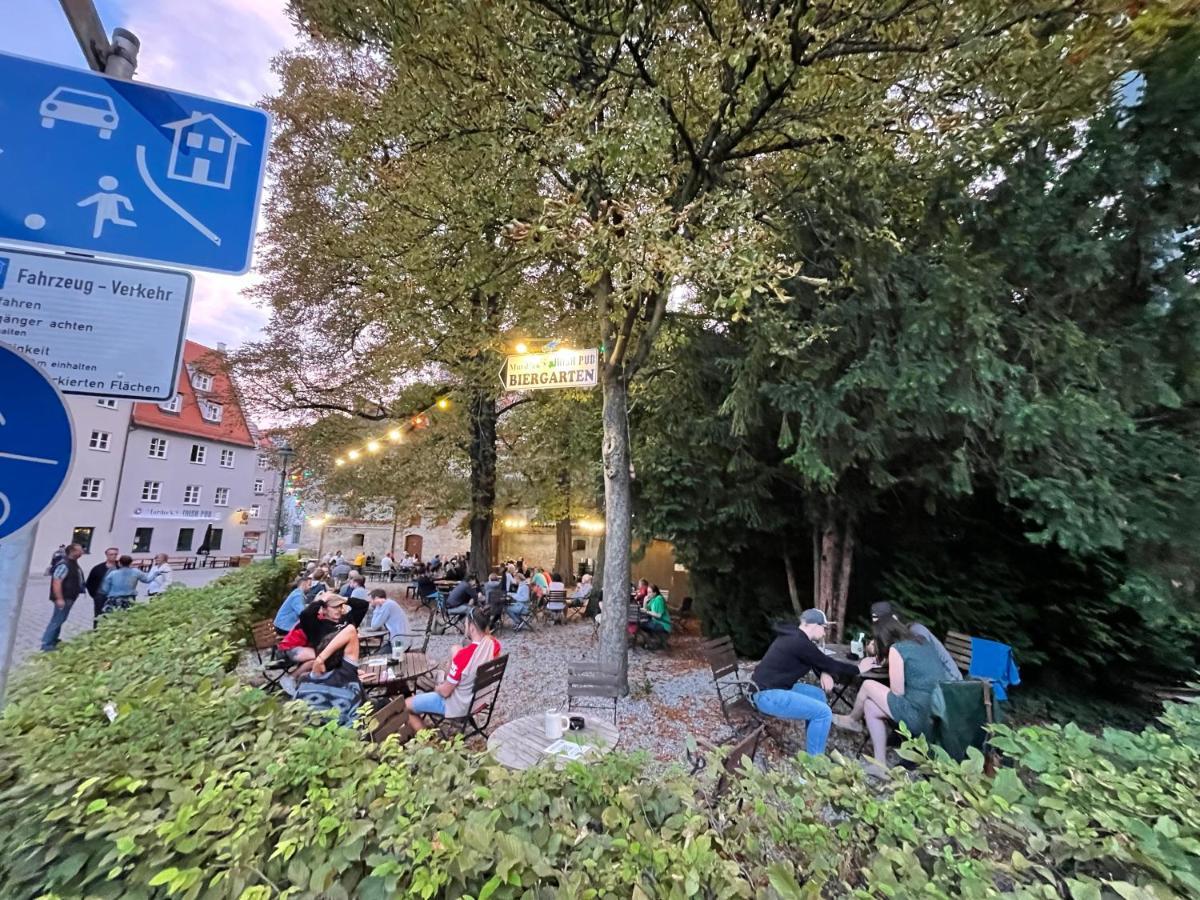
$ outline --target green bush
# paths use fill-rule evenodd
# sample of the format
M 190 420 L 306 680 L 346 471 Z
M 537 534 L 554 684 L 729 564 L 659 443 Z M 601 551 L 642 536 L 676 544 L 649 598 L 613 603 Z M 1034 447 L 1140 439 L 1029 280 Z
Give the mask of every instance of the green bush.
M 1013 764 L 991 780 L 977 757 L 958 766 L 912 742 L 905 749 L 923 776 L 873 787 L 856 764 L 838 758 L 798 759 L 768 771 L 746 770 L 721 797 L 712 797 L 713 776 L 695 780 L 677 771 L 648 774 L 640 757 L 613 753 L 597 765 L 511 772 L 484 755 L 425 741 L 376 747 L 345 729 L 240 684 L 229 673 L 255 609 L 278 602 L 290 572 L 256 565 L 202 589 L 181 589 L 116 617 L 22 670 L 0 724 L 0 896 L 7 898 L 203 897 L 252 899 L 274 897 L 703 897 L 932 896 L 1196 896 L 1200 881 L 1200 815 L 1195 804 L 1200 768 L 1200 707 L 1176 706 L 1156 730 L 1090 736 L 1076 729 L 1000 729 L 997 740 Z M 120 712 L 111 724 L 102 709 L 110 700 Z

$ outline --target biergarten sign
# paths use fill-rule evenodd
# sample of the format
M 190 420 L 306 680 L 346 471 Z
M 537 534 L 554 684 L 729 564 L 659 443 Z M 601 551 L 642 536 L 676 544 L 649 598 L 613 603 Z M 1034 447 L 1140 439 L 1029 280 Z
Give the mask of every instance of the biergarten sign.
M 544 353 L 531 353 L 509 356 L 502 374 L 502 380 L 506 390 L 517 391 L 568 388 L 586 389 L 597 386 L 599 371 L 599 351 L 595 349 L 561 350 Z

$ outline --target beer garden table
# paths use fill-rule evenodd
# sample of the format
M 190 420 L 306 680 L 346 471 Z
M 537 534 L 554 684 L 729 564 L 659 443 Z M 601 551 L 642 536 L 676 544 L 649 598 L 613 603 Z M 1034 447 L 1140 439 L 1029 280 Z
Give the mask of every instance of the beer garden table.
M 545 751 L 557 740 L 546 738 L 544 730 L 544 713 L 524 716 L 497 727 L 488 740 L 488 748 L 499 762 L 511 769 L 523 770 L 531 767 L 546 759 L 553 760 L 556 756 Z M 580 731 L 564 731 L 562 741 L 591 745 L 593 751 L 582 756 L 578 761 L 587 763 L 613 750 L 619 739 L 619 731 L 614 725 L 602 719 L 577 713 L 562 713 L 569 716 L 583 718 L 586 726 Z
M 359 678 L 367 694 L 380 693 L 386 696 L 392 696 L 398 693 L 416 693 L 416 681 L 421 677 L 430 673 L 437 667 L 437 663 L 431 660 L 426 653 L 416 652 L 406 652 L 392 657 L 384 656 L 367 657 L 360 662 Z

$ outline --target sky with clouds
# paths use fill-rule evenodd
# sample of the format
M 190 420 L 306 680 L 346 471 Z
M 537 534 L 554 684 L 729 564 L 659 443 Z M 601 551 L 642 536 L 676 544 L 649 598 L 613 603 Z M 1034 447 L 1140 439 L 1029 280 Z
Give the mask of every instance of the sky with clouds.
M 251 106 L 278 87 L 270 65 L 273 56 L 299 42 L 285 13 L 285 0 L 97 0 L 96 6 L 108 31 L 121 26 L 135 33 L 142 43 L 136 79 Z M 210 346 L 222 341 L 232 347 L 256 336 L 267 316 L 241 293 L 254 282 L 253 270 L 248 276 L 225 276 L 197 271 L 188 337 Z M 57 0 L 0 0 L 0 51 L 86 69 L 83 56 Z

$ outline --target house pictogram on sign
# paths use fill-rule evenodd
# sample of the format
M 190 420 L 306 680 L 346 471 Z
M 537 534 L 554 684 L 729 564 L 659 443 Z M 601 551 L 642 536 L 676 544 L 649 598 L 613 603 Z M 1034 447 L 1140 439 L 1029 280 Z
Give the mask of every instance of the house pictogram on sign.
M 228 189 L 231 184 L 238 145 L 250 144 L 218 118 L 210 114 L 193 113 L 189 118 L 169 123 L 162 126 L 175 131 L 167 176 L 172 179 L 213 187 Z

